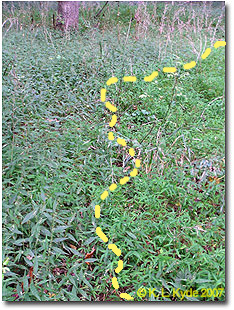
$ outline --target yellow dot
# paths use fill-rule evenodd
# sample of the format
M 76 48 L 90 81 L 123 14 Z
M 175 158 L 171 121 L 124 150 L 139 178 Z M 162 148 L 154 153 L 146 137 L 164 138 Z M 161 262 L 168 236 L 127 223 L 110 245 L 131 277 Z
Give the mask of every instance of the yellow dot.
M 113 277 L 112 280 L 112 284 L 115 289 L 118 289 L 119 287 L 119 285 L 116 277 Z
M 114 137 L 113 132 L 109 132 L 108 135 L 108 139 L 110 140 L 114 140 Z
M 140 166 L 141 161 L 138 159 L 136 159 L 135 164 L 135 165 L 138 169 Z
M 122 139 L 120 138 L 118 138 L 117 141 L 118 144 L 122 145 Z
M 122 146 L 126 146 L 126 142 L 125 139 L 122 139 Z
M 104 200 L 108 197 L 109 194 L 108 191 L 104 191 L 102 195 L 101 194 L 101 199 Z
M 129 180 L 129 177 L 125 177 L 121 179 L 120 180 L 120 184 L 122 185 L 126 184 Z
M 100 205 L 96 205 L 95 208 L 95 216 L 96 218 L 100 218 Z
M 135 156 L 135 152 L 133 148 L 130 148 L 129 151 L 130 156 L 134 157 Z
M 133 171 L 130 172 L 130 176 L 133 177 L 135 177 L 136 176 L 138 172 L 136 168 L 134 168 Z
M 114 184 L 114 183 L 110 185 L 109 189 L 110 191 L 114 191 L 117 187 L 117 184 Z

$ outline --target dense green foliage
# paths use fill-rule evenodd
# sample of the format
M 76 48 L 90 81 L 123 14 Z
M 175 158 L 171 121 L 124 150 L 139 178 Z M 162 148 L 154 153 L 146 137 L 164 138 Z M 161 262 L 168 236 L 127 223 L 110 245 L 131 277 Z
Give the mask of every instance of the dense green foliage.
M 160 34 L 159 29 L 164 20 L 165 4 L 147 5 L 148 16 L 141 14 L 150 21 L 146 30 L 141 30 L 135 18 L 136 5 L 119 4 L 108 4 L 102 15 L 95 19 L 98 8 L 91 6 L 80 9 L 80 32 L 64 34 L 51 28 L 51 17 L 56 9 L 50 8 L 45 17 L 37 7 L 20 7 L 13 10 L 6 6 L 2 18 L 16 18 L 9 30 L 6 22 L 3 34 L 3 259 L 4 266 L 3 300 L 37 301 L 98 300 L 120 301 L 119 292 L 127 292 L 137 300 L 179 300 L 178 296 L 173 296 L 173 289 L 225 288 L 225 211 L 224 207 L 225 143 L 225 48 L 213 49 L 205 61 L 200 58 L 206 47 L 211 47 L 215 41 L 224 39 L 224 17 L 220 18 L 222 7 L 211 6 L 205 8 L 199 5 L 189 6 L 180 14 L 175 15 L 183 6 L 168 6 L 164 30 Z M 125 75 L 137 75 L 138 82 L 130 84 L 121 83 L 108 87 L 108 97 L 118 108 L 119 121 L 116 128 L 121 136 L 136 149 L 143 163 L 138 175 L 124 186 L 120 187 L 101 204 L 101 218 L 97 220 L 94 215 L 94 205 L 100 202 L 100 195 L 109 185 L 128 173 L 132 163 L 126 162 L 127 150 L 106 138 L 111 115 L 100 100 L 100 89 L 111 76 L 116 76 L 120 79 Z M 95 230 L 98 225 L 121 250 L 124 268 L 118 276 L 120 288 L 116 293 L 111 282 L 118 259 L 96 235 Z M 160 296 L 148 295 L 142 299 L 136 293 L 140 287 L 153 288 Z M 154 82 L 145 83 L 143 77 L 158 69 L 159 75 Z M 178 68 L 177 74 L 162 74 L 163 66 L 174 66 Z M 197 60 L 197 67 L 188 71 L 183 70 L 183 63 Z M 197 297 L 192 300 L 225 300 L 224 291 L 221 297 Z M 201 18 L 202 29 L 197 29 L 197 18 L 194 24 L 191 9 Z M 85 256 L 92 248 L 96 250 L 92 258 L 85 260 Z M 175 31 L 170 32 L 168 21 L 174 21 Z M 167 298 L 160 294 L 162 286 L 171 297 Z M 34 16 L 34 26 L 31 25 L 29 10 Z M 180 32 L 179 27 L 183 21 L 186 29 Z

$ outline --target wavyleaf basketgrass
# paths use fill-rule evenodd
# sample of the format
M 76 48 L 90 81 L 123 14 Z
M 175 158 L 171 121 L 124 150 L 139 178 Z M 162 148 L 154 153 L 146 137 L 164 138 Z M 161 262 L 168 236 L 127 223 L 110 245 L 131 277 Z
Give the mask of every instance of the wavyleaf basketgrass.
M 119 179 L 129 164 L 122 148 L 112 147 L 106 137 L 110 116 L 100 101 L 99 90 L 110 76 L 136 75 L 141 82 L 134 86 L 124 84 L 119 88 L 110 88 L 110 98 L 117 104 L 120 117 L 119 132 L 133 142 L 142 159 L 142 167 L 137 178 L 108 198 L 102 208 L 101 225 L 123 253 L 125 265 L 118 279 L 122 292 L 128 292 L 137 300 L 154 300 L 154 296 L 141 298 L 136 293 L 139 287 L 155 288 L 160 293 L 163 286 L 171 296 L 170 300 L 180 300 L 172 294 L 174 288 L 188 289 L 215 288 L 225 287 L 225 213 L 224 202 L 225 148 L 224 144 L 225 102 L 224 82 L 225 68 L 224 48 L 214 49 L 207 59 L 199 62 L 193 70 L 186 72 L 180 69 L 176 75 L 167 75 L 161 72 L 163 67 L 173 65 L 182 68 L 183 63 L 195 59 L 216 40 L 224 38 L 224 21 L 222 7 L 217 8 L 215 4 L 202 7 L 198 3 L 184 8 L 178 4 L 168 6 L 165 13 L 165 3 L 158 3 L 156 7 L 148 3 L 146 7 L 151 22 L 141 38 L 136 38 L 137 22 L 134 18 L 136 6 L 110 4 L 98 24 L 94 23 L 93 14 L 98 9 L 81 7 L 80 34 L 72 33 L 67 37 L 50 28 L 51 14 L 56 11 L 51 7 L 48 11 L 47 19 L 42 19 L 38 4 L 31 8 L 18 4 L 9 8 L 5 3 L 4 18 L 14 14 L 15 22 L 9 30 L 6 22 L 3 31 L 3 224 L 3 261 L 9 260 L 3 280 L 3 299 L 10 301 L 73 301 L 120 301 L 119 297 L 113 289 L 111 281 L 116 262 L 114 254 L 101 244 L 95 233 L 96 223 L 93 210 L 96 201 L 107 185 Z M 157 69 L 160 75 L 154 82 L 146 84 L 142 78 Z M 85 256 L 94 246 L 96 250 L 89 266 L 85 261 Z M 23 13 L 31 9 L 36 23 L 31 29 L 29 17 Z M 201 300 L 225 300 L 225 293 L 220 298 L 208 297 Z M 194 23 L 199 12 L 199 24 Z M 155 300 L 167 300 L 161 295 Z

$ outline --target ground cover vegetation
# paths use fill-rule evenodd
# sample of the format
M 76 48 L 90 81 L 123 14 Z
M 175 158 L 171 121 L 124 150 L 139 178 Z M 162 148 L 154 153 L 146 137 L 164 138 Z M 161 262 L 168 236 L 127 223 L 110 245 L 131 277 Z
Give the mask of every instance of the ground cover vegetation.
M 150 3 L 108 3 L 101 13 L 96 16 L 104 3 L 81 3 L 79 17 L 79 30 L 65 33 L 53 28 L 52 22 L 57 3 L 53 2 L 42 8 L 36 3 L 3 2 L 2 90 L 3 102 L 2 114 L 3 210 L 3 300 L 12 301 L 120 301 L 119 292 L 129 293 L 136 301 L 181 300 L 172 290 L 203 289 L 220 289 L 225 287 L 225 208 L 224 203 L 225 157 L 225 48 L 214 49 L 213 44 L 218 40 L 225 40 L 225 11 L 223 3 L 158 2 Z M 133 162 L 127 160 L 127 150 L 107 139 L 111 115 L 100 100 L 100 90 L 112 75 L 120 79 L 125 75 L 135 75 L 139 81 L 130 84 L 120 83 L 108 87 L 108 99 L 117 106 L 118 123 L 115 130 L 134 147 L 142 163 L 138 176 L 110 195 L 101 206 L 101 217 L 98 221 L 94 215 L 94 205 L 100 202 L 100 195 L 112 182 L 116 182 L 130 171 Z M 112 242 L 121 249 L 124 268 L 118 276 L 119 290 L 114 290 L 111 282 L 118 259 L 95 234 L 96 226 L 101 226 Z M 225 300 L 225 292 L 221 296 L 187 297 L 183 300 Z M 137 290 L 142 287 L 155 289 L 154 294 L 138 297 Z M 160 72 L 152 83 L 145 83 L 143 77 L 154 71 Z M 162 73 L 163 66 L 175 66 L 179 70 L 174 74 Z M 183 64 L 194 60 L 198 63 L 194 69 L 184 71 Z M 200 57 L 207 47 L 213 48 L 211 54 L 204 61 Z M 170 297 L 162 296 L 162 287 Z

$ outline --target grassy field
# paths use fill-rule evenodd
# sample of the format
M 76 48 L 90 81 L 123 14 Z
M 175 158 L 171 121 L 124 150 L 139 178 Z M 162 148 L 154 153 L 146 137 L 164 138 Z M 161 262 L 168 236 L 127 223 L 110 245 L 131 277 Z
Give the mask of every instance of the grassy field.
M 225 204 L 224 200 L 225 170 L 225 47 L 212 48 L 216 40 L 225 40 L 224 9 L 222 4 L 168 4 L 162 3 L 142 5 L 136 13 L 137 5 L 109 3 L 98 18 L 93 18 L 99 9 L 95 6 L 80 7 L 80 32 L 64 34 L 51 28 L 51 19 L 56 10 L 55 2 L 46 10 L 30 3 L 13 7 L 5 2 L 3 6 L 3 45 L 2 49 L 3 67 L 2 151 L 3 171 L 3 301 L 120 301 L 119 293 L 129 293 L 136 301 L 181 300 L 174 290 L 199 290 L 198 297 L 186 297 L 182 300 L 225 300 L 225 235 Z M 135 83 L 119 83 L 108 87 L 108 99 L 118 107 L 118 122 L 115 129 L 135 150 L 142 164 L 137 177 L 132 179 L 124 186 L 119 186 L 101 205 L 101 219 L 95 219 L 94 205 L 101 203 L 100 196 L 108 186 L 130 172 L 134 163 L 127 161 L 128 150 L 107 139 L 111 115 L 100 100 L 100 90 L 112 75 L 120 79 L 126 75 L 138 76 Z M 97 225 L 107 234 L 110 243 L 114 243 L 121 249 L 124 268 L 118 275 L 119 291 L 111 285 L 119 259 L 95 233 Z M 159 76 L 152 83 L 145 83 L 143 77 L 156 70 Z M 163 66 L 175 66 L 178 70 L 173 74 L 162 73 Z M 190 70 L 183 70 L 183 64 L 195 60 L 197 66 Z M 209 46 L 213 51 L 204 61 L 200 57 Z M 138 297 L 137 290 L 144 287 L 147 291 L 146 297 Z M 95 249 L 93 254 L 88 260 L 86 255 Z

